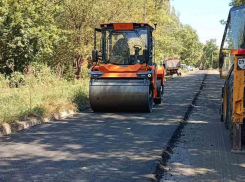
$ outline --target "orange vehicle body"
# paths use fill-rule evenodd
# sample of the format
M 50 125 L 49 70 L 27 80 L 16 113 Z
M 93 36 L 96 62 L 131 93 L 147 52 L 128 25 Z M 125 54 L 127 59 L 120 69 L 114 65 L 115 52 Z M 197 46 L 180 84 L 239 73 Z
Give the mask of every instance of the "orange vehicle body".
M 100 64 L 98 67 L 97 65 L 92 67 L 92 70 L 95 71 L 99 71 L 105 73 L 100 77 L 103 78 L 138 78 L 137 73 L 139 72 L 143 72 L 151 70 L 155 71 L 154 72 L 151 83 L 152 83 L 154 89 L 153 92 L 154 95 L 153 96 L 155 99 L 157 96 L 157 90 L 156 81 L 160 79 L 163 86 L 165 82 L 164 75 L 164 67 L 148 66 L 145 63 L 143 64 L 128 65 L 127 67 L 121 67 L 120 65 L 106 64 Z
M 153 103 L 158 104 L 162 103 L 164 84 L 164 67 L 158 67 L 155 62 L 154 55 L 155 48 L 154 47 L 152 33 L 154 29 L 153 27 L 146 23 L 100 23 L 101 29 L 95 29 L 95 33 L 94 50 L 92 51 L 93 65 L 89 72 L 91 76 L 90 85 L 89 97 L 92 110 L 96 112 L 113 110 L 126 110 L 130 109 L 142 112 L 152 112 Z M 101 55 L 100 58 L 98 52 L 96 49 L 96 31 L 101 33 L 100 50 Z

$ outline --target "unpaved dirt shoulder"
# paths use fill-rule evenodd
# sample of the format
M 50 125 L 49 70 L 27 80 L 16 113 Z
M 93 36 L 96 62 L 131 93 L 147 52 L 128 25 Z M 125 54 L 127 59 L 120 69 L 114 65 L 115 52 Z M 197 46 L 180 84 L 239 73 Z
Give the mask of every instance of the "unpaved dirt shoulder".
M 209 72 L 205 81 L 204 86 L 196 104 L 195 110 L 191 115 L 186 126 L 184 128 L 180 139 L 176 146 L 173 150 L 173 154 L 167 164 L 164 175 L 161 181 L 179 181 L 183 182 L 210 181 L 244 181 L 245 177 L 245 155 L 231 153 L 230 150 L 231 149 L 229 135 L 222 122 L 220 122 L 219 110 L 220 104 L 221 89 L 223 85 L 223 81 L 219 79 L 219 75 L 217 71 L 209 71 Z

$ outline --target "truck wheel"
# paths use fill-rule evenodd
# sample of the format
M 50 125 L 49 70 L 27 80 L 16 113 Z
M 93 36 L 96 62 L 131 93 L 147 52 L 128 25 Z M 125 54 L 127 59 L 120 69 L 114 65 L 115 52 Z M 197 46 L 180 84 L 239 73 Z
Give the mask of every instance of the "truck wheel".
M 232 119 L 233 105 L 233 90 L 234 76 L 234 72 L 233 70 L 228 80 L 227 81 L 226 86 L 227 84 L 227 108 L 225 120 L 225 124 L 226 128 L 230 131 L 229 132 L 231 139 L 233 136 L 233 123 Z
M 224 119 L 224 86 L 222 89 L 221 101 L 220 112 L 221 122 L 222 122 L 226 121 Z

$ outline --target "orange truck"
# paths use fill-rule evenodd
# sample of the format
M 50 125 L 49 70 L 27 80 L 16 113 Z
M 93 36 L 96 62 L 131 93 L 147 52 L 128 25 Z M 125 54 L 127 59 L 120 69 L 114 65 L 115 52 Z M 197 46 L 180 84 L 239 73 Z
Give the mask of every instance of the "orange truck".
M 168 57 L 165 61 L 165 63 L 166 75 L 171 75 L 178 74 L 176 75 L 181 76 L 181 62 L 179 57 Z
M 100 23 L 100 29 L 95 28 L 94 39 L 94 49 L 92 52 L 93 65 L 89 72 L 90 76 L 89 98 L 91 107 L 94 112 L 99 112 L 104 111 L 108 112 L 121 111 L 129 111 L 152 112 L 153 108 L 153 104 L 159 104 L 163 101 L 164 81 L 164 67 L 158 67 L 155 61 L 153 38 L 153 34 L 154 28 L 147 23 Z M 99 49 L 97 51 L 97 42 L 96 37 L 99 32 L 101 37 Z

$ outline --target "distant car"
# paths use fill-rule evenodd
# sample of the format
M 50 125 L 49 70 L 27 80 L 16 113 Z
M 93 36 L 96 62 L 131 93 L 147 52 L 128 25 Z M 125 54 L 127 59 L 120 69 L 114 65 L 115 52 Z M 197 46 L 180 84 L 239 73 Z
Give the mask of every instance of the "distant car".
M 182 69 L 186 69 L 187 65 L 185 64 L 181 64 L 181 67 Z
M 189 66 L 189 71 L 194 71 L 194 67 L 193 66 Z
M 181 64 L 181 68 L 189 71 L 189 68 L 187 67 L 190 67 L 185 64 Z
M 194 71 L 195 67 L 191 66 L 187 66 L 186 64 L 181 64 L 181 68 L 186 70 L 189 71 Z

